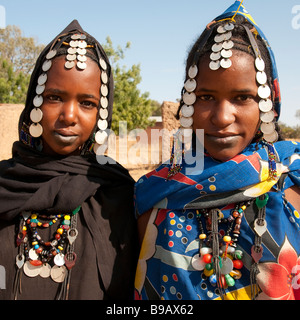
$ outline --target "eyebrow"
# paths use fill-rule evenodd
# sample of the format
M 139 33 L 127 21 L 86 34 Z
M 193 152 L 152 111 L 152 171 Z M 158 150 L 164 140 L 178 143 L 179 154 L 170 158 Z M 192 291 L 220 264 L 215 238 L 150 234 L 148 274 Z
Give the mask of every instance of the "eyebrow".
M 67 94 L 67 92 L 63 90 L 57 89 L 59 88 L 49 88 L 45 90 L 44 93 L 63 94 L 61 95 L 66 94 Z M 85 98 L 89 98 L 94 99 L 98 101 L 100 101 L 100 99 L 95 96 L 91 94 L 87 94 L 83 93 L 85 94 L 80 94 L 80 97 Z
M 211 89 L 205 88 L 199 88 L 194 91 L 196 92 L 201 92 L 214 93 L 219 91 Z M 253 90 L 254 89 L 247 88 L 243 89 L 233 90 L 232 93 L 246 93 L 253 92 Z

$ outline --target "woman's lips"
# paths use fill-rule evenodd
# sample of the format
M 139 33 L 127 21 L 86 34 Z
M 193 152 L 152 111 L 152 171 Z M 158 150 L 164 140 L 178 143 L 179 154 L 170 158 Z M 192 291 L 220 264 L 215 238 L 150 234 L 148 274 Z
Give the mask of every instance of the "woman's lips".
M 206 138 L 210 140 L 212 142 L 222 145 L 226 145 L 235 143 L 238 138 L 238 135 L 234 134 L 230 135 L 220 135 L 206 134 Z
M 78 137 L 78 135 L 76 135 L 73 133 L 58 132 L 54 132 L 54 136 L 57 141 L 61 143 L 59 144 L 69 145 L 75 142 Z

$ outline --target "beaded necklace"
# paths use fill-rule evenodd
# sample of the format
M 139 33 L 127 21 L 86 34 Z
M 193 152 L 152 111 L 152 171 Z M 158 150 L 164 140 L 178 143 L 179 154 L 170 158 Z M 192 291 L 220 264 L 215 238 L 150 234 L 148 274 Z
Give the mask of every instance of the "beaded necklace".
M 242 263 L 243 253 L 241 250 L 237 250 L 237 244 L 240 233 L 240 227 L 245 210 L 252 203 L 249 201 L 235 206 L 228 218 L 224 218 L 222 211 L 218 209 L 209 210 L 205 209 L 200 210 L 196 210 L 196 216 L 198 224 L 199 234 L 199 253 L 192 258 L 192 264 L 195 269 L 203 272 L 213 286 L 218 286 L 222 299 L 224 294 L 224 289 L 235 286 L 235 280 L 240 279 L 242 276 L 243 261 Z M 228 228 L 225 234 L 220 234 L 218 224 L 227 224 Z
M 51 277 L 52 280 L 60 284 L 65 281 L 69 282 L 70 272 L 75 264 L 77 256 L 74 250 L 74 242 L 78 234 L 76 227 L 77 223 L 77 214 L 81 208 L 80 206 L 68 214 L 61 214 L 48 216 L 36 213 L 26 212 L 22 212 L 16 242 L 19 248 L 19 252 L 16 258 L 17 273 L 14 288 L 15 298 L 17 293 L 17 288 L 20 284 L 21 268 L 28 277 L 40 276 L 43 278 Z M 57 223 L 59 220 L 60 222 L 53 238 L 47 242 L 43 240 L 39 233 L 39 229 L 45 229 Z M 42 218 L 46 222 L 41 222 Z

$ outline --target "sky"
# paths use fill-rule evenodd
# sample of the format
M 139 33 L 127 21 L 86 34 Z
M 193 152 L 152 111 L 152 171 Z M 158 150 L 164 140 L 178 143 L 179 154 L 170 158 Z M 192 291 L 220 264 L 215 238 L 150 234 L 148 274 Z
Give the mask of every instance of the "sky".
M 140 64 L 142 80 L 139 88 L 142 93 L 148 92 L 151 99 L 156 100 L 161 103 L 165 101 L 175 101 L 180 97 L 181 89 L 183 85 L 185 60 L 190 47 L 210 21 L 223 12 L 235 1 L 233 0 L 103 0 L 51 0 L 47 1 L 35 0 L 0 0 L 0 6 L 5 9 L 5 24 L 19 26 L 25 37 L 34 37 L 39 44 L 47 44 L 74 19 L 78 20 L 84 30 L 88 32 L 103 44 L 109 35 L 115 47 L 119 45 L 124 48 L 127 42 L 131 42 L 131 48 L 125 51 L 125 58 L 122 62 L 128 69 L 134 64 Z M 267 37 L 275 55 L 279 76 L 282 98 L 282 110 L 280 120 L 290 126 L 300 125 L 300 118 L 295 118 L 296 110 L 300 109 L 300 0 L 244 0 L 244 5 Z

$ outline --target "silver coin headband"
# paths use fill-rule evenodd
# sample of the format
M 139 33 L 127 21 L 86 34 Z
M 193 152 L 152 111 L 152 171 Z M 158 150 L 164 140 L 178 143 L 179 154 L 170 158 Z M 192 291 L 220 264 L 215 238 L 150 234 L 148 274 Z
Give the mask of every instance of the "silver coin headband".
M 255 67 L 257 71 L 256 76 L 257 83 L 259 84 L 258 91 L 258 95 L 261 99 L 259 103 L 261 125 L 260 129 L 263 134 L 263 139 L 270 143 L 276 142 L 278 138 L 274 121 L 275 117 L 273 109 L 273 104 L 271 98 L 271 90 L 267 83 L 267 76 L 265 72 L 265 64 L 257 44 L 250 30 L 245 26 L 244 26 L 256 56 L 255 63 Z M 234 43 L 231 39 L 232 35 L 232 31 L 235 27 L 233 23 L 232 22 L 219 26 L 217 30 L 217 34 L 214 39 L 214 43 L 211 49 L 212 51 L 210 58 L 209 68 L 214 71 L 220 68 L 229 69 L 232 65 L 230 58 L 233 54 L 231 49 L 234 47 Z M 197 84 L 195 79 L 198 73 L 198 67 L 195 62 L 188 70 L 188 80 L 185 82 L 182 99 L 184 104 L 181 109 L 180 121 L 182 136 L 190 136 L 191 134 L 193 122 L 194 106 L 193 106 L 196 101 L 196 96 L 195 91 Z
M 37 81 L 36 91 L 36 95 L 33 100 L 33 108 L 30 113 L 30 119 L 32 123 L 29 128 L 29 132 L 32 137 L 37 138 L 41 136 L 43 132 L 43 129 L 40 123 L 43 116 L 42 110 L 40 108 L 43 103 L 43 98 L 42 93 L 44 92 L 47 79 L 47 73 L 50 69 L 52 65 L 52 59 L 56 57 L 58 50 L 63 44 L 68 46 L 65 65 L 65 69 L 71 69 L 76 66 L 78 69 L 83 70 L 87 68 L 86 60 L 87 62 L 86 49 L 88 47 L 94 47 L 94 45 L 88 45 L 86 41 L 86 35 L 77 33 L 72 35 L 70 43 L 63 42 L 62 40 L 59 40 L 52 45 L 48 52 L 42 65 L 42 71 Z M 100 103 L 99 118 L 97 125 L 99 130 L 95 133 L 95 142 L 94 149 L 95 153 L 99 146 L 105 143 L 108 137 L 106 130 L 108 127 L 108 123 L 107 119 L 109 114 L 107 109 L 109 104 L 108 101 L 108 93 L 109 95 L 108 83 L 107 64 L 101 56 L 100 52 L 96 46 L 96 51 L 98 56 L 101 73 Z

